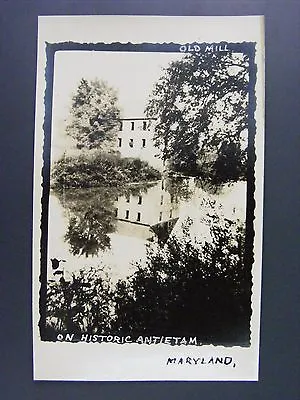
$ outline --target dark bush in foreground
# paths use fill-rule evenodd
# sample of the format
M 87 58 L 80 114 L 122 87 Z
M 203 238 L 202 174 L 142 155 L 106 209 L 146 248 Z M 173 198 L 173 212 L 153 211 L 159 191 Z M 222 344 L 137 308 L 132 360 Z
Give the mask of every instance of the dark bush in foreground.
M 96 152 L 90 153 L 86 152 L 78 156 L 67 156 L 56 162 L 53 168 L 52 175 L 52 187 L 59 188 L 79 188 L 94 187 L 105 184 L 112 186 L 120 184 L 136 182 L 149 181 L 160 179 L 161 175 L 157 170 L 150 166 L 147 162 L 134 158 L 122 158 L 115 154 L 108 154 L 100 152 Z
M 216 224 L 212 229 L 212 243 L 205 243 L 203 247 L 193 245 L 187 233 L 184 241 L 173 238 L 167 242 L 166 246 L 158 251 L 149 253 L 146 267 L 139 266 L 138 271 L 127 281 L 119 281 L 116 293 L 116 315 L 115 328 L 125 334 L 179 336 L 196 336 L 204 343 L 249 345 L 250 333 L 251 299 L 251 267 L 244 265 L 243 259 L 244 249 L 244 236 L 242 228 L 234 229 L 228 225 L 221 227 Z
M 92 333 L 105 330 L 109 325 L 111 321 L 112 311 L 112 292 L 109 279 L 101 269 L 90 268 L 87 270 L 81 270 L 77 273 L 73 274 L 71 281 L 66 281 L 63 279 L 59 282 L 52 282 L 48 284 L 47 296 L 46 331 L 50 337 L 51 333 L 65 331 L 69 333 L 78 333 L 83 332 L 88 333 Z
M 118 335 L 195 336 L 203 343 L 249 346 L 250 342 L 251 292 L 251 265 L 244 264 L 244 230 L 232 221 L 223 222 L 217 221 L 211 228 L 212 241 L 201 244 L 190 241 L 188 225 L 185 229 L 185 235 L 183 239 L 170 238 L 167 244 L 149 252 L 146 265 L 137 265 L 137 270 L 129 279 L 119 281 L 116 287 L 110 285 L 108 278 L 99 270 L 82 271 L 69 283 L 53 283 L 48 292 L 47 311 L 48 330 L 59 331 L 99 333 L 107 332 Z

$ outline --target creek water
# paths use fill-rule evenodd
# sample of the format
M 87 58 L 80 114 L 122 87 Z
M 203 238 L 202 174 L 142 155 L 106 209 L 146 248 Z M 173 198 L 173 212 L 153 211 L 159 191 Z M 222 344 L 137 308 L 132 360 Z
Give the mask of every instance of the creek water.
M 206 240 L 208 231 L 205 221 L 205 215 L 212 212 L 212 203 L 214 212 L 220 212 L 228 218 L 233 219 L 245 220 L 246 199 L 246 182 L 240 182 L 224 185 L 217 193 L 212 194 L 201 188 L 193 178 L 168 178 L 156 182 L 142 185 L 128 185 L 122 188 L 114 188 L 107 186 L 97 188 L 77 189 L 67 189 L 59 192 L 51 191 L 49 200 L 48 237 L 48 280 L 56 280 L 63 275 L 66 280 L 70 278 L 73 272 L 90 267 L 102 268 L 110 277 L 113 282 L 128 277 L 135 269 L 135 263 L 144 263 L 146 259 L 147 246 L 156 246 L 167 241 L 170 235 L 182 236 L 182 223 L 188 218 L 193 222 L 190 228 L 191 234 L 198 239 Z M 59 263 L 59 268 L 54 271 L 51 262 L 54 258 L 65 261 Z

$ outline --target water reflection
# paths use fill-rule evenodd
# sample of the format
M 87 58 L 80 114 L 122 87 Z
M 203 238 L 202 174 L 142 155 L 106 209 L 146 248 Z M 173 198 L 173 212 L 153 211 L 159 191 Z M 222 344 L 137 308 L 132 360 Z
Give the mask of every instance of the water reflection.
M 246 189 L 246 182 L 239 182 L 233 185 L 226 185 L 216 194 L 205 191 L 192 179 L 167 179 L 146 185 L 131 185 L 121 188 L 104 187 L 89 189 L 68 189 L 62 192 L 52 192 L 49 199 L 48 264 L 48 280 L 55 280 L 62 276 L 67 280 L 72 279 L 72 273 L 81 269 L 93 267 L 104 268 L 114 283 L 119 279 L 124 279 L 136 270 L 136 262 L 142 264 L 147 262 L 147 247 L 155 249 L 157 243 L 164 243 L 171 234 L 180 239 L 183 234 L 182 226 L 187 219 L 193 222 L 189 228 L 189 232 L 193 240 L 209 241 L 209 232 L 211 220 L 215 214 L 230 220 L 245 221 Z M 55 274 L 51 264 L 51 259 L 65 260 Z
M 108 234 L 114 232 L 116 227 L 113 212 L 113 200 L 110 188 L 102 188 L 101 190 L 87 189 L 69 189 L 57 194 L 63 206 L 67 212 L 68 218 L 68 224 L 64 239 L 70 245 L 70 252 L 74 255 L 85 255 L 86 257 L 90 255 L 96 255 L 100 252 L 110 247 L 110 239 Z
M 141 185 L 130 185 L 120 188 L 106 186 L 90 189 L 69 189 L 55 194 L 63 206 L 68 219 L 68 223 L 64 239 L 68 243 L 71 254 L 81 256 L 95 256 L 111 247 L 111 241 L 110 234 L 115 233 L 121 236 L 132 237 L 145 240 L 161 242 L 167 240 L 178 219 L 180 200 L 187 200 L 192 193 L 187 180 L 179 179 L 164 179 L 153 184 Z

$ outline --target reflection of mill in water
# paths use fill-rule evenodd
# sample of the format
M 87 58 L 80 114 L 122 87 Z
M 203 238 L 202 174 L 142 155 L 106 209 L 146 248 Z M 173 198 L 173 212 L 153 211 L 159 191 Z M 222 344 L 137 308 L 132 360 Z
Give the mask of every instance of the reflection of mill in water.
M 66 280 L 73 272 L 90 267 L 104 267 L 115 280 L 126 277 L 133 271 L 135 263 L 146 260 L 148 247 L 146 242 L 164 243 L 177 226 L 182 212 L 182 208 L 186 202 L 189 194 L 188 185 L 185 180 L 165 178 L 163 181 L 149 182 L 145 185 L 137 184 L 131 184 L 125 187 L 115 188 L 108 186 L 89 189 L 66 189 L 64 194 L 53 192 L 50 197 L 49 237 L 50 237 L 48 250 L 49 258 L 63 259 L 67 262 L 60 266 Z M 49 279 L 59 280 L 62 275 L 58 272 L 54 275 L 49 259 Z
M 117 228 L 116 230 L 119 235 L 129 236 L 151 241 L 157 240 L 163 242 L 168 238 L 178 219 L 179 212 L 178 199 L 172 194 L 165 190 L 165 183 L 163 179 L 160 183 L 148 189 L 146 193 L 135 196 L 131 195 L 116 197 L 115 206 L 115 216 L 117 219 Z

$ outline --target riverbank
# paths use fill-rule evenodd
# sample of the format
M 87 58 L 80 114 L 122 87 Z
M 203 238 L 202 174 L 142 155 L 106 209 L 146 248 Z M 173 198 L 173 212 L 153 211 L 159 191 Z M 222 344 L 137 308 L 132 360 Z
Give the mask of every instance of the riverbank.
M 51 187 L 56 189 L 71 188 L 84 188 L 97 187 L 101 185 L 116 186 L 132 183 L 139 183 L 143 182 L 156 181 L 161 178 L 160 172 L 148 164 L 148 163 L 137 158 L 120 158 L 119 154 L 95 152 L 85 152 L 79 155 L 69 156 L 65 156 L 56 162 L 53 167 L 51 177 Z

